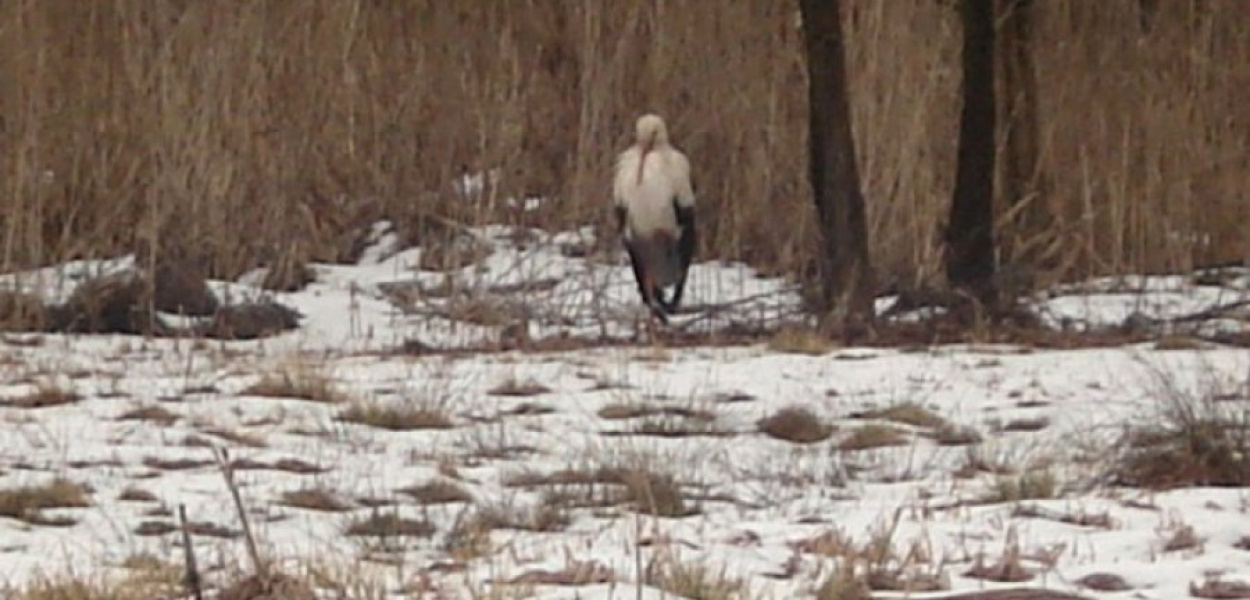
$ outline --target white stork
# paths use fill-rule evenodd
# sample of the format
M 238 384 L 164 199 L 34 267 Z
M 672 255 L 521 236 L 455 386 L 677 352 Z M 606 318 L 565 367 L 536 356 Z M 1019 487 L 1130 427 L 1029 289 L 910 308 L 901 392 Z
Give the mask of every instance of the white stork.
M 690 177 L 690 165 L 686 156 L 669 143 L 666 126 L 662 118 L 653 114 L 646 114 L 636 119 L 636 143 L 618 156 L 615 169 L 613 192 L 617 224 L 628 252 L 641 298 L 656 318 L 665 323 L 680 303 L 696 243 L 694 204 L 695 199 Z M 666 301 L 661 292 L 670 285 L 674 288 Z

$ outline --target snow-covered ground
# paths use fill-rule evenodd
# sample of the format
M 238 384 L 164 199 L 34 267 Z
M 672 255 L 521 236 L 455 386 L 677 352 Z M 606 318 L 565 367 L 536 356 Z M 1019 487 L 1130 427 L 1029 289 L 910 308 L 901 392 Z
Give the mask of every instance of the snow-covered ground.
M 924 349 L 837 348 L 818 355 L 780 353 L 765 346 L 670 348 L 641 344 L 553 352 L 409 355 L 393 349 L 413 339 L 437 348 L 496 340 L 504 323 L 524 322 L 532 339 L 554 335 L 628 337 L 639 312 L 627 265 L 583 258 L 568 248 L 587 242 L 589 231 L 550 235 L 489 228 L 474 232 L 492 251 L 482 262 L 450 274 L 415 269 L 421 249 L 399 249 L 383 224 L 359 265 L 314 265 L 318 280 L 303 291 L 272 296 L 304 314 L 300 330 L 257 342 L 210 342 L 113 336 L 4 335 L 0 356 L 0 492 L 61 479 L 89 486 L 89 507 L 43 510 L 41 524 L 0 516 L 0 589 L 59 572 L 122 574 L 126 558 L 147 554 L 178 563 L 182 555 L 174 510 L 184 504 L 192 522 L 219 525 L 226 537 L 195 535 L 201 567 L 246 563 L 239 522 L 212 447 L 223 447 L 244 464 L 234 473 L 263 554 L 285 565 L 332 565 L 384 583 L 390 592 L 438 589 L 451 596 L 513 581 L 542 598 L 634 598 L 639 580 L 651 581 L 645 597 L 659 598 L 664 565 L 702 565 L 717 577 L 742 583 L 749 598 L 807 598 L 848 556 L 917 579 L 934 579 L 956 591 L 1027 585 L 1077 591 L 1091 598 L 1184 598 L 1192 585 L 1214 577 L 1250 582 L 1250 551 L 1238 548 L 1250 533 L 1250 494 L 1232 487 L 1150 493 L 1102 484 L 1126 426 L 1155 419 L 1170 394 L 1216 394 L 1246 411 L 1250 358 L 1244 349 L 1208 345 L 1164 352 L 1151 344 L 1054 352 L 1006 346 L 946 346 Z M 1123 288 L 1100 282 L 1039 297 L 1036 309 L 1056 327 L 1089 328 L 1120 324 L 1133 313 L 1161 321 L 1250 297 L 1244 276 L 1200 287 L 1182 278 L 1143 279 Z M 704 331 L 795 318 L 799 298 L 783 280 L 759 278 L 746 266 L 709 263 L 693 267 L 688 303 L 702 309 L 675 319 L 675 326 Z M 685 516 L 657 517 L 634 512 L 617 485 L 568 482 L 604 469 L 636 469 L 680 484 Z M 823 442 L 793 443 L 762 434 L 758 421 L 788 407 L 804 407 L 835 429 Z M 347 410 L 382 407 L 420 408 L 451 420 L 446 428 L 391 430 L 341 419 Z M 431 523 L 430 535 L 346 535 L 352 525 L 382 514 Z M 65 268 L 3 279 L 8 286 L 64 298 L 74 281 Z M 851 440 L 868 424 L 889 425 L 897 445 L 853 450 Z M 975 573 L 1015 555 L 1029 581 L 997 583 Z M 1082 590 L 1076 581 L 1092 573 L 1119 574 L 1132 592 Z M 337 402 L 274 397 L 274 379 L 334 395 Z M 13 404 L 48 389 L 75 393 L 77 401 L 31 409 Z M 340 510 L 296 508 L 286 493 L 324 491 Z M 240 282 L 213 282 L 218 295 L 253 296 L 255 275 Z M 436 503 L 413 487 L 430 484 L 465 493 L 463 499 Z M 467 526 L 485 514 L 545 531 Z M 890 415 L 899 406 L 947 422 L 943 426 Z M 1212 327 L 1245 332 L 1247 320 L 1233 312 Z M 68 267 L 79 273 L 125 267 L 124 260 Z M 980 442 L 960 445 L 938 432 L 975 431 Z M 1037 499 L 1017 499 L 1022 482 L 1044 490 Z

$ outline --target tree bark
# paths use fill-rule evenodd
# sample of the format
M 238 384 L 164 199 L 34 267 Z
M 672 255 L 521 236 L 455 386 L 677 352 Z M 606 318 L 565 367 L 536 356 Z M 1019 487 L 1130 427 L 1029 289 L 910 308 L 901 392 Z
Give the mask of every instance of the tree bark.
M 1037 82 L 1032 53 L 1031 27 L 1033 0 L 995 0 L 995 21 L 1001 25 L 997 35 L 998 85 L 998 113 L 1003 121 L 1001 129 L 1003 154 L 998 188 L 1007 217 L 1000 225 L 999 236 L 1005 268 L 1010 270 L 1013 287 L 1032 287 L 1039 273 L 1053 269 L 1059 247 L 1054 231 L 1054 217 L 1048 201 L 1048 185 L 1040 164 L 1040 144 Z
M 955 288 L 971 294 L 984 305 L 993 305 L 995 301 L 995 251 L 993 231 L 994 217 L 993 203 L 994 195 L 996 108 L 994 84 L 994 43 L 993 0 L 961 0 L 960 9 L 963 32 L 961 102 L 956 181 L 946 234 L 945 264 L 948 281 Z
M 809 82 L 809 176 L 819 221 L 823 250 L 819 262 L 821 282 L 820 307 L 826 322 L 867 323 L 873 319 L 873 281 L 867 247 L 867 231 L 865 211 L 851 125 L 839 0 L 800 0 Z

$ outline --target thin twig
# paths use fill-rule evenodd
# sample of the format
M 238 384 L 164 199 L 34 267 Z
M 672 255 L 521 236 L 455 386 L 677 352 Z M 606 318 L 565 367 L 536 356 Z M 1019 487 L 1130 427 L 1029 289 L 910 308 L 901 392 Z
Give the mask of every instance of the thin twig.
M 178 506 L 184 552 L 185 574 L 185 583 L 191 592 L 195 600 L 203 600 L 202 583 L 199 573 L 187 517 L 184 503 Z
M 224 448 L 218 448 L 215 453 L 219 467 L 232 498 L 241 523 L 249 555 L 253 564 L 255 573 L 259 580 L 266 583 L 270 581 L 267 565 L 261 558 L 256 541 L 249 523 L 239 489 L 234 479 L 234 469 L 229 459 L 228 451 Z

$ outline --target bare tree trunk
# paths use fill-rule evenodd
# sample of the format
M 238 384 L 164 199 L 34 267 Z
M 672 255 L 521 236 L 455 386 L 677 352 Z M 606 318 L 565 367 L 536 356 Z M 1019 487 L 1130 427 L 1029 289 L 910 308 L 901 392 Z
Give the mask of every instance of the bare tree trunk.
M 985 305 L 992 305 L 995 300 L 995 251 L 993 231 L 994 216 L 993 203 L 994 194 L 996 110 L 994 83 L 994 41 L 993 0 L 961 0 L 960 12 L 963 29 L 961 109 L 957 157 L 958 162 L 955 188 L 947 227 L 945 264 L 947 277 L 952 286 L 971 294 Z
M 839 0 L 800 0 L 809 83 L 809 175 L 819 220 L 823 249 L 819 264 L 822 287 L 820 308 L 827 324 L 839 321 L 843 324 L 871 322 L 873 315 L 873 281 L 867 247 L 867 230 L 864 203 L 856 159 L 851 125 Z
M 999 236 L 1004 261 L 1003 285 L 1014 289 L 1001 291 L 1024 291 L 1038 283 L 1036 275 L 1054 268 L 1061 241 L 1054 235 L 1054 219 L 1048 198 L 1048 184 L 1040 165 L 1037 79 L 1032 54 L 1031 26 L 1033 0 L 995 0 L 995 22 L 999 23 L 996 57 L 998 61 L 998 113 L 1002 120 L 1002 163 L 999 173 L 999 191 L 1006 211 L 1004 223 L 1000 223 Z

